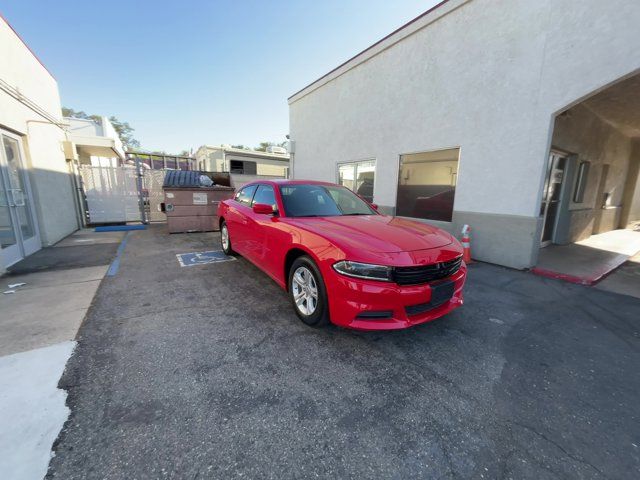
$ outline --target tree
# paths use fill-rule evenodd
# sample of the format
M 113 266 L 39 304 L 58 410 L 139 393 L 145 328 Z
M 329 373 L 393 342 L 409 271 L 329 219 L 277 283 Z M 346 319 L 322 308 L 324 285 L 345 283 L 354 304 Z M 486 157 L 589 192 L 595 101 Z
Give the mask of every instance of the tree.
M 239 145 L 231 145 L 231 148 L 247 150 L 250 150 L 250 148 L 242 144 L 237 144 Z
M 126 122 L 119 121 L 115 116 L 110 116 L 109 120 L 113 126 L 126 149 L 140 149 L 140 142 L 136 139 L 133 136 L 134 129 Z M 62 109 L 62 113 L 64 117 L 71 117 L 92 120 L 98 123 L 102 122 L 100 115 L 89 115 L 82 111 L 76 111 L 70 108 L 64 107 Z
M 62 112 L 64 117 L 68 117 L 79 118 L 83 119 L 92 120 L 96 122 L 100 122 L 100 116 L 96 115 L 89 115 L 82 111 L 74 111 L 73 109 L 62 107 Z
M 275 144 L 272 142 L 260 142 L 259 146 L 254 149 L 254 150 L 259 151 L 266 152 L 267 148 Z
M 124 146 L 128 149 L 131 148 L 140 148 L 140 142 L 136 139 L 133 136 L 134 129 L 126 122 L 122 122 L 118 120 L 115 116 L 110 116 L 109 120 L 118 134 L 119 137 Z

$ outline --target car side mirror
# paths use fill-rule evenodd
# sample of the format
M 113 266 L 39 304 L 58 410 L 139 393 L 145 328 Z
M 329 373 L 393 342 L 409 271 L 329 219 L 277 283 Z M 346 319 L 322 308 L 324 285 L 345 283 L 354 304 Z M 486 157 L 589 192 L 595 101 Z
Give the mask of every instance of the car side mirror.
M 372 204 L 370 204 L 373 209 L 377 211 L 378 211 L 378 204 L 370 203 Z
M 265 204 L 259 203 L 255 203 L 252 208 L 254 213 L 259 214 L 263 214 L 270 215 L 275 213 L 275 211 L 272 205 Z

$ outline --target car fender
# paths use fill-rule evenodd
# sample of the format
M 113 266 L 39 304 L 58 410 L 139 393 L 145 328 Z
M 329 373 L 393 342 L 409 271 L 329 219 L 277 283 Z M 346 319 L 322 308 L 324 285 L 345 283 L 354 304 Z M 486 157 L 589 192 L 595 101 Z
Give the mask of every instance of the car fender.
M 316 238 L 310 239 L 308 235 L 305 235 L 305 242 L 294 241 L 290 244 L 286 254 L 283 259 L 282 270 L 285 273 L 287 254 L 293 250 L 298 250 L 303 252 L 311 258 L 321 271 L 326 284 L 327 272 L 335 262 L 345 258 L 344 252 L 326 239 L 314 234 L 308 233 Z M 288 288 L 288 275 L 285 274 L 285 289 Z M 308 246 L 316 243 L 314 251 Z M 316 253 L 321 251 L 321 254 Z

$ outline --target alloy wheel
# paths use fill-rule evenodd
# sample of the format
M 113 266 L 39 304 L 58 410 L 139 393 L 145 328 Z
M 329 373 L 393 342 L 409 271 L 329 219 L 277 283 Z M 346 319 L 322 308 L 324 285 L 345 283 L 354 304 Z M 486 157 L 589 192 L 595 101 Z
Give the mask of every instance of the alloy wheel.
M 224 251 L 227 252 L 229 249 L 229 235 L 228 230 L 226 224 L 224 224 L 221 229 L 221 243 Z
M 295 304 L 300 313 L 304 315 L 312 315 L 315 311 L 318 305 L 318 290 L 315 278 L 311 271 L 306 266 L 300 266 L 295 270 L 292 281 L 292 291 Z

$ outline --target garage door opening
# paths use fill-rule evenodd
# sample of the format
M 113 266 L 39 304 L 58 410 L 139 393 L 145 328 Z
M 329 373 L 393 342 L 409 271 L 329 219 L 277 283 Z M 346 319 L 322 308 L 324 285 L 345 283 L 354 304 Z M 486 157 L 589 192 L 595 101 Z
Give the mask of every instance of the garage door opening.
M 556 117 L 541 200 L 540 213 L 542 223 L 539 258 L 535 272 L 589 285 L 595 283 L 640 251 L 640 74 L 617 83 L 562 112 Z

